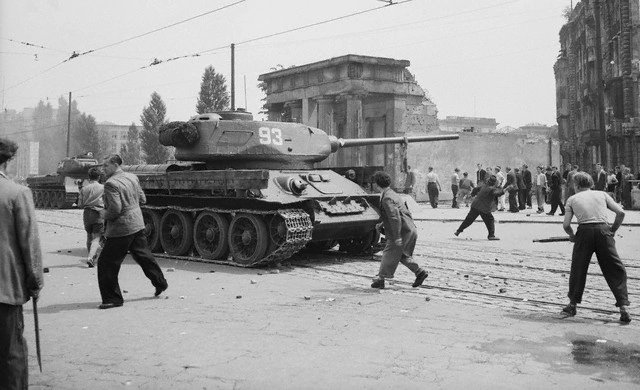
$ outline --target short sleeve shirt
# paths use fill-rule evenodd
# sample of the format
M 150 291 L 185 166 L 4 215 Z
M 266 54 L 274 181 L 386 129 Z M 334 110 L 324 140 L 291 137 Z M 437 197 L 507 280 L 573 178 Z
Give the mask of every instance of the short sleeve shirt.
M 579 224 L 608 223 L 607 210 L 607 196 L 611 202 L 614 202 L 606 192 L 588 190 L 577 193 L 568 198 L 565 208 L 571 209 Z

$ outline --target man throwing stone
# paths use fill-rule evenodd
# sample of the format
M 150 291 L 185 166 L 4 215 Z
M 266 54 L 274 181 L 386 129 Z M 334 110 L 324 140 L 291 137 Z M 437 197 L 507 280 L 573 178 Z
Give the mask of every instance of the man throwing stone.
M 140 266 L 155 288 L 155 296 L 159 295 L 169 287 L 161 270 L 148 247 L 144 229 L 145 227 L 140 204 L 146 203 L 146 197 L 140 186 L 137 176 L 123 171 L 120 167 L 122 160 L 119 155 L 115 154 L 105 158 L 103 165 L 105 173 L 108 178 L 104 186 L 104 197 L 106 232 L 106 242 L 98 260 L 98 279 L 102 302 L 99 309 L 106 309 L 123 306 L 123 298 L 118 281 L 118 276 L 121 265 L 127 253 L 130 252 L 133 258 Z
M 420 267 L 412 258 L 413 253 L 417 238 L 417 230 L 410 213 L 404 201 L 390 188 L 391 178 L 386 172 L 378 171 L 373 176 L 373 186 L 376 191 L 381 193 L 380 204 L 381 217 L 386 239 L 386 245 L 383 251 L 378 277 L 372 281 L 371 287 L 381 289 L 385 288 L 385 278 L 393 278 L 399 262 L 404 265 L 415 274 L 416 278 L 412 287 L 419 287 L 428 276 L 428 272 Z

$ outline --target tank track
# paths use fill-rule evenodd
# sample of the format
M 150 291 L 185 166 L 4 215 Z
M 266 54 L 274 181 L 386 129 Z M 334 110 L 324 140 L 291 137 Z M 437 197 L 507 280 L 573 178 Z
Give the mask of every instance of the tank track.
M 300 250 L 311 240 L 313 227 L 309 216 L 303 209 L 284 209 L 265 211 L 249 209 L 232 209 L 202 208 L 190 208 L 175 206 L 154 206 L 146 205 L 142 208 L 153 210 L 165 210 L 170 209 L 185 212 L 197 212 L 206 211 L 224 214 L 233 214 L 242 213 L 264 215 L 280 215 L 283 219 L 287 228 L 287 233 L 283 241 L 275 250 L 271 251 L 268 255 L 249 264 L 235 262 L 231 256 L 226 260 L 211 260 L 200 257 L 188 256 L 169 256 L 172 258 L 194 260 L 222 264 L 232 265 L 240 267 L 254 267 L 265 266 L 277 263 L 287 259 Z

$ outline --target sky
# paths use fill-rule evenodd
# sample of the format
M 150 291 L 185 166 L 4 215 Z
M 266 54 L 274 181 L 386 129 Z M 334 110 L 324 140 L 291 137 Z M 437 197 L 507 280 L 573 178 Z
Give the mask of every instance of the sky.
M 553 67 L 559 51 L 558 33 L 565 21 L 561 13 L 571 0 L 412 0 L 388 6 L 381 0 L 331 0 L 313 1 L 291 0 L 145 0 L 47 0 L 0 0 L 0 85 L 2 108 L 20 110 L 48 100 L 56 108 L 58 97 L 72 95 L 80 111 L 93 115 L 99 123 L 105 121 L 123 125 L 140 122 L 140 115 L 154 91 L 160 94 L 167 106 L 168 120 L 185 120 L 194 115 L 202 74 L 210 64 L 230 82 L 230 44 L 235 42 L 236 106 L 258 113 L 264 96 L 257 86 L 259 76 L 277 66 L 296 66 L 349 54 L 385 57 L 410 61 L 409 70 L 437 107 L 440 120 L 450 116 L 494 117 L 500 125 L 517 127 L 533 122 L 555 125 L 555 85 Z M 82 53 L 94 51 L 69 60 L 73 52 Z M 149 66 L 155 59 L 162 61 L 159 65 Z

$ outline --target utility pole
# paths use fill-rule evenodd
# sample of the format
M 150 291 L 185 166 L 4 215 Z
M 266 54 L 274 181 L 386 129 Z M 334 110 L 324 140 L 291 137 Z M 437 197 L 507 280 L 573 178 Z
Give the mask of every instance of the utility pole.
M 69 92 L 68 111 L 67 135 L 66 140 L 66 157 L 70 157 L 70 131 L 71 111 L 71 106 L 72 92 Z
M 230 84 L 231 84 L 230 90 L 231 110 L 235 112 L 235 45 L 233 42 L 231 45 L 231 80 Z
M 604 101 L 602 59 L 601 44 L 601 30 L 600 7 L 600 0 L 593 0 L 593 7 L 595 26 L 595 66 L 596 78 L 597 112 L 598 126 L 600 142 L 600 160 L 603 165 L 608 166 L 607 139 L 604 116 Z

